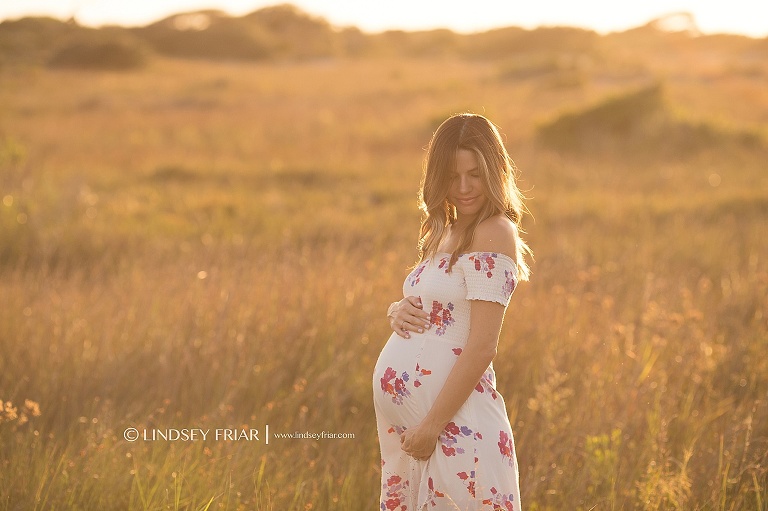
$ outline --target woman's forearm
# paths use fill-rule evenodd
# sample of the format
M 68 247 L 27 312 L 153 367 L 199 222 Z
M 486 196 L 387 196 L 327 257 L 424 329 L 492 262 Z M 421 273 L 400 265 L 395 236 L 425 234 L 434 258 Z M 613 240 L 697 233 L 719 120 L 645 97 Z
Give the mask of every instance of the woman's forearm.
M 471 327 L 468 341 L 455 363 L 435 401 L 423 420 L 422 425 L 426 427 L 437 436 L 452 419 L 471 394 L 496 355 L 498 340 L 502 325 L 505 309 L 501 304 L 484 301 L 473 301 L 471 312 Z
M 436 399 L 431 408 L 423 420 L 423 425 L 438 435 L 452 419 L 474 390 L 496 354 L 496 342 L 487 342 L 477 345 L 467 345 L 459 356 Z

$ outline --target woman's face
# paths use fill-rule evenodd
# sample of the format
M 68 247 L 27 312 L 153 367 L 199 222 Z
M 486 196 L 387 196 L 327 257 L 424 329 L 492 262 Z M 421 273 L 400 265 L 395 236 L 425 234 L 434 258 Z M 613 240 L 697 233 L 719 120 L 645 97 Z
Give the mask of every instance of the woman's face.
M 480 212 L 487 199 L 476 155 L 472 151 L 458 148 L 456 156 L 456 169 L 453 174 L 448 197 L 449 202 L 455 206 L 459 217 L 471 217 Z

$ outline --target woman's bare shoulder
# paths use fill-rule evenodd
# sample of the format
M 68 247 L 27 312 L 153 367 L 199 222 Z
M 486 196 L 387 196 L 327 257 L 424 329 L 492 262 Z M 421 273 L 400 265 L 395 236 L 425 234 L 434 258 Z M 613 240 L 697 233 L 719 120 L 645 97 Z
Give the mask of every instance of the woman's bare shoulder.
M 471 251 L 493 252 L 505 254 L 516 261 L 518 232 L 516 225 L 506 215 L 500 214 L 488 218 L 479 223 L 476 227 L 472 244 Z

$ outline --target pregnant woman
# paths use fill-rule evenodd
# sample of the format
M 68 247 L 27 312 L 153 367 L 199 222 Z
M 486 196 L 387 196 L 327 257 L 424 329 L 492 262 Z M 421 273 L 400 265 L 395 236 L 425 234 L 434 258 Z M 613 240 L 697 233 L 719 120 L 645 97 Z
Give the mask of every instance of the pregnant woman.
M 403 284 L 404 298 L 390 306 L 388 314 L 394 332 L 380 353 L 373 375 L 374 401 L 381 452 L 382 485 L 380 507 L 383 511 L 441 511 L 520 510 L 518 468 L 510 423 L 501 394 L 497 391 L 493 361 L 506 308 L 518 281 L 527 280 L 530 272 L 523 258 L 531 252 L 517 233 L 524 207 L 521 194 L 515 183 L 515 168 L 494 125 L 482 115 L 458 114 L 444 121 L 435 132 L 428 149 L 420 193 L 421 208 L 425 215 L 420 231 L 418 263 Z

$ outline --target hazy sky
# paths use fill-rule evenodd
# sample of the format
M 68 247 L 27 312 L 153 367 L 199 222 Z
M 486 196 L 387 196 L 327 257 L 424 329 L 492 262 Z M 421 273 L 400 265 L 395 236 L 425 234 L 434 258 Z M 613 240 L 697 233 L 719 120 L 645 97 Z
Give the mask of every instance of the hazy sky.
M 737 33 L 758 37 L 768 37 L 768 0 L 645 0 L 641 2 L 623 2 L 615 0 L 529 0 L 524 2 L 517 0 L 399 0 L 377 1 L 355 0 L 294 0 L 289 2 L 312 14 L 319 15 L 338 26 L 353 25 L 367 31 L 379 31 L 392 28 L 409 30 L 442 27 L 464 32 L 480 30 L 501 26 L 520 26 L 530 28 L 543 25 L 564 25 L 590 28 L 605 33 L 639 26 L 654 18 L 674 12 L 685 11 L 693 13 L 700 29 L 705 33 Z M 31 15 L 46 15 L 61 18 L 75 17 L 80 23 L 88 25 L 116 24 L 129 25 L 143 25 L 175 13 L 212 8 L 240 16 L 261 7 L 283 2 L 256 0 L 0 0 L 0 20 Z

